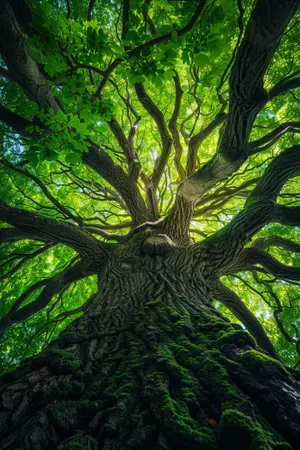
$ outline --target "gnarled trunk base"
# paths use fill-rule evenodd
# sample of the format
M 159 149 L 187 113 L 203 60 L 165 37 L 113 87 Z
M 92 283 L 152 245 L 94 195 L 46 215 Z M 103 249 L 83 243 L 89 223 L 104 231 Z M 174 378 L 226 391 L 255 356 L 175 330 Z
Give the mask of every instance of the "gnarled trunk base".
M 87 307 L 86 315 L 74 322 L 47 351 L 24 362 L 17 371 L 2 378 L 1 449 L 82 449 L 129 450 L 134 449 L 153 450 L 166 449 L 229 450 L 258 449 L 263 450 L 300 448 L 300 386 L 280 363 L 257 350 L 255 342 L 247 332 L 222 317 L 209 303 L 207 290 L 200 276 L 190 276 L 182 270 L 176 273 L 170 266 L 140 267 L 126 274 L 128 266 L 132 267 L 132 259 L 121 263 L 123 272 L 114 269 L 103 285 L 99 294 Z

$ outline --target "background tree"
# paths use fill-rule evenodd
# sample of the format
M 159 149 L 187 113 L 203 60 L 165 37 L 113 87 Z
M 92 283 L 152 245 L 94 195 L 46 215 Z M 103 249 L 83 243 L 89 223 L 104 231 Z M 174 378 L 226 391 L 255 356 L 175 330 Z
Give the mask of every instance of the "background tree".
M 300 280 L 298 230 L 300 219 L 298 176 L 300 172 L 299 117 L 299 67 L 297 0 L 220 1 L 52 0 L 3 0 L 0 13 L 1 87 L 1 174 L 0 227 L 2 292 L 0 330 L 2 336 L 1 359 L 5 372 L 24 360 L 17 369 L 4 375 L 1 382 L 1 449 L 99 449 L 299 449 L 300 419 L 299 357 L 300 353 L 298 284 Z

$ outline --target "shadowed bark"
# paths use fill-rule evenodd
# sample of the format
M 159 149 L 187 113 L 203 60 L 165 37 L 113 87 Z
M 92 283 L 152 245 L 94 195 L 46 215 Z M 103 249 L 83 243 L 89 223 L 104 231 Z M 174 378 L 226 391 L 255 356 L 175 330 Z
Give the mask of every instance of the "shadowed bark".
M 222 106 L 211 112 L 202 130 L 198 123 L 202 101 L 198 96 L 199 70 L 191 65 L 193 87 L 189 91 L 198 107 L 187 117 L 181 118 L 182 100 L 189 86 L 174 69 L 174 105 L 161 105 L 159 96 L 140 81 L 132 84 L 137 97 L 132 99 L 126 72 L 152 58 L 163 48 L 162 59 L 170 49 L 158 46 L 185 36 L 196 52 L 197 33 L 201 36 L 215 2 L 202 1 L 178 6 L 180 27 L 173 23 L 173 32 L 159 34 L 161 24 L 152 22 L 152 9 L 160 7 L 148 0 L 141 6 L 127 0 L 112 3 L 109 18 L 120 44 L 115 56 L 106 55 L 93 66 L 88 63 L 91 56 L 87 44 L 86 59 L 81 62 L 63 46 L 64 36 L 56 36 L 63 68 L 67 53 L 68 76 L 75 78 L 81 71 L 89 74 L 90 86 L 79 99 L 63 100 L 64 77 L 49 76 L 45 68 L 34 59 L 34 46 L 25 36 L 34 36 L 31 7 L 27 0 L 4 0 L 0 12 L 0 47 L 3 63 L 0 72 L 3 83 L 14 83 L 46 113 L 53 110 L 54 118 L 74 116 L 79 124 L 85 121 L 80 111 L 90 104 L 106 108 L 103 93 L 109 83 L 125 112 L 116 111 L 110 116 L 91 114 L 97 123 L 95 128 L 89 123 L 89 137 L 76 135 L 90 146 L 81 155 L 82 170 L 59 160 L 57 172 L 43 175 L 11 150 L 0 162 L 8 178 L 13 173 L 51 205 L 50 209 L 30 198 L 20 202 L 21 188 L 16 182 L 7 202 L 0 200 L 0 242 L 4 244 L 5 268 L 11 246 L 17 255 L 25 240 L 41 241 L 36 251 L 27 254 L 1 277 L 6 279 L 31 259 L 58 243 L 72 248 L 76 255 L 64 269 L 46 279 L 39 279 L 18 292 L 14 303 L 0 321 L 0 334 L 37 313 L 46 314 L 69 287 L 91 275 L 98 276 L 98 289 L 83 306 L 68 311 L 63 304 L 54 321 L 82 312 L 42 353 L 22 362 L 18 368 L 0 378 L 0 448 L 4 450 L 97 450 L 297 450 L 300 446 L 300 373 L 285 368 L 263 327 L 237 294 L 220 282 L 221 276 L 245 271 L 295 282 L 300 281 L 300 268 L 286 264 L 270 255 L 267 250 L 272 246 L 299 253 L 300 244 L 278 235 L 251 240 L 267 223 L 300 226 L 300 207 L 276 203 L 281 190 L 288 180 L 300 174 L 300 145 L 290 147 L 273 157 L 266 170 L 236 186 L 230 184 L 231 177 L 251 155 L 266 150 L 287 132 L 299 133 L 299 122 L 290 118 L 260 138 L 248 142 L 256 117 L 269 101 L 299 86 L 298 71 L 285 76 L 267 92 L 264 86 L 264 76 L 299 2 L 295 0 L 257 0 L 252 13 L 237 0 L 239 33 L 232 56 L 217 88 L 217 96 Z M 15 103 L 8 107 L 0 104 L 0 119 L 10 131 L 8 142 L 18 141 L 23 148 L 32 141 L 43 145 L 49 135 L 59 143 L 60 135 L 51 128 L 51 120 L 25 119 Z M 214 211 L 213 200 L 224 202 L 242 192 L 246 201 L 239 213 L 225 226 L 218 228 L 223 219 L 215 222 L 215 233 L 194 244 L 189 233 L 192 219 Z M 141 167 L 144 157 L 139 147 L 137 127 L 146 118 L 156 129 L 150 143 L 158 136 L 161 149 L 151 169 Z M 82 216 L 75 215 L 72 204 L 66 207 L 53 186 L 56 175 L 67 190 L 64 176 L 72 180 Z M 220 126 L 219 141 L 212 158 L 198 168 L 200 145 Z M 295 337 L 290 337 L 279 316 L 283 310 L 279 298 L 273 314 L 279 329 L 299 353 L 299 331 L 294 323 Z M 213 299 L 220 300 L 245 326 L 230 323 L 212 304 Z M 84 4 L 84 16 L 91 22 L 106 2 L 90 0 Z M 76 2 L 58 2 L 72 31 Z M 140 18 L 141 22 L 135 47 L 125 40 L 133 22 Z M 229 108 L 221 93 L 230 67 Z M 171 183 L 180 185 L 167 206 L 163 193 L 171 191 Z M 85 206 L 82 197 L 87 191 L 90 203 Z M 102 130 L 106 124 L 108 128 L 108 144 Z M 256 277 L 257 282 L 267 286 L 269 281 Z M 131 229 L 127 235 L 113 233 L 126 229 Z M 276 296 L 270 287 L 266 287 L 267 294 Z M 168 167 L 174 151 L 174 166 Z M 141 105 L 146 116 L 140 117 Z M 194 123 L 189 133 L 189 119 Z M 116 83 L 121 72 L 122 83 Z
M 254 339 L 239 326 L 231 324 L 212 307 L 208 288 L 209 280 L 204 280 L 200 271 L 195 271 L 190 264 L 190 255 L 187 250 L 173 249 L 165 240 L 165 255 L 161 257 L 156 246 L 155 256 L 142 255 L 141 249 L 150 238 L 147 231 L 133 235 L 132 240 L 112 256 L 102 274 L 99 292 L 85 307 L 85 314 L 68 327 L 58 340 L 40 355 L 23 362 L 18 370 L 2 379 L 1 396 L 1 449 L 70 449 L 80 445 L 84 448 L 129 449 L 246 449 L 254 445 L 290 449 L 288 442 L 296 449 L 299 444 L 300 428 L 299 404 L 300 388 L 293 376 L 286 371 L 280 363 L 257 350 Z M 232 435 L 238 436 L 238 443 L 232 441 Z

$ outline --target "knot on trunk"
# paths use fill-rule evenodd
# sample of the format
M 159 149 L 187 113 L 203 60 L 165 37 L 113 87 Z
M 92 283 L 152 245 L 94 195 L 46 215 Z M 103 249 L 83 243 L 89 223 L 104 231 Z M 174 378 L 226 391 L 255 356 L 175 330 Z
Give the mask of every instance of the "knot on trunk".
M 163 256 L 167 254 L 170 250 L 175 247 L 175 245 L 173 241 L 166 235 L 162 234 L 157 234 L 159 235 L 152 235 L 146 238 L 143 242 L 141 246 L 141 251 L 143 255 L 146 255 L 152 257 L 159 256 Z

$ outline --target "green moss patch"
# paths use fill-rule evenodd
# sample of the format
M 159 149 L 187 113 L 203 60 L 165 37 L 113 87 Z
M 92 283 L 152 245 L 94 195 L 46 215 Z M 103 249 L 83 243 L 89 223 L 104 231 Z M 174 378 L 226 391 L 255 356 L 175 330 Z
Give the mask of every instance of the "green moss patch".
M 243 353 L 240 358 L 240 361 L 244 367 L 248 369 L 252 374 L 258 374 L 262 375 L 266 373 L 270 374 L 273 372 L 278 372 L 285 375 L 289 374 L 288 372 L 280 362 L 258 351 L 254 350 L 250 350 Z

